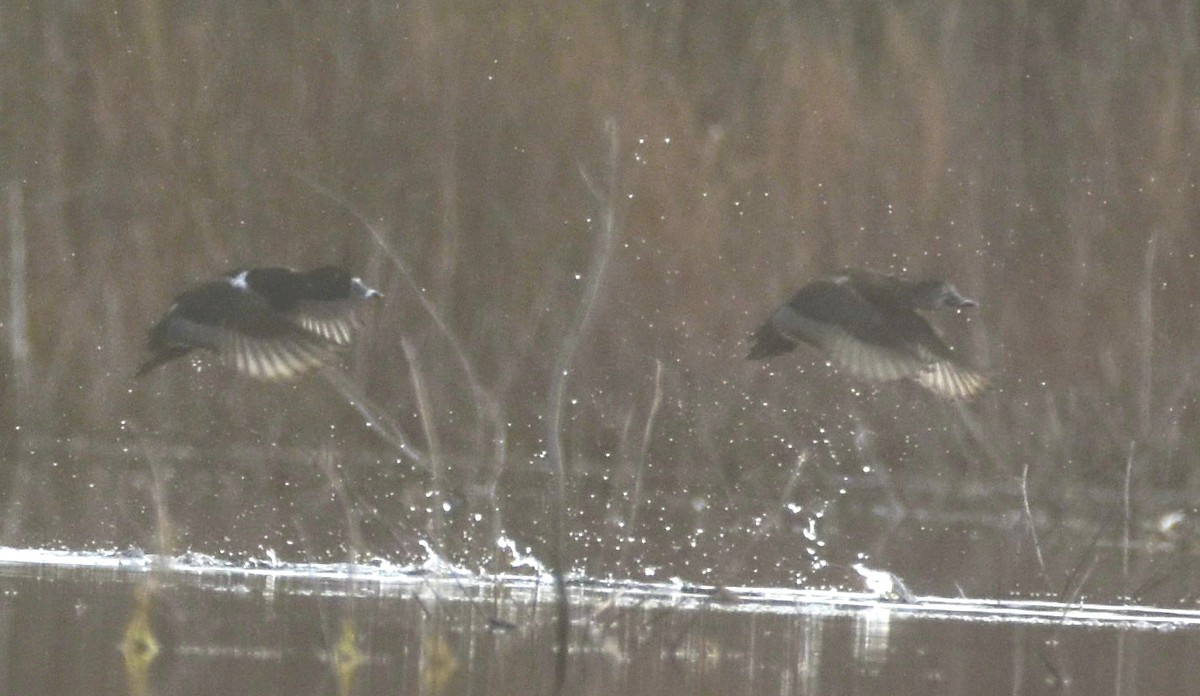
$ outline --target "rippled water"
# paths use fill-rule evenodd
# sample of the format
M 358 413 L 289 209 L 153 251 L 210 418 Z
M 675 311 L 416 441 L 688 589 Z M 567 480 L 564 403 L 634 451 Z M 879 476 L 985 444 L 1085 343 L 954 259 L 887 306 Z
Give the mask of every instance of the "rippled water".
M 0 613 L 6 693 L 231 693 L 235 694 L 358 693 L 548 693 L 553 689 L 556 651 L 554 585 L 548 576 L 515 575 L 483 576 L 434 562 L 420 569 L 379 563 L 359 566 L 262 563 L 237 566 L 198 556 L 176 558 L 3 549 L 0 553 Z M 671 583 L 602 582 L 579 577 L 568 582 L 571 621 L 565 693 L 628 694 L 765 693 L 828 694 L 1193 693 L 1200 612 L 1130 606 L 950 598 L 768 588 L 713 588 Z

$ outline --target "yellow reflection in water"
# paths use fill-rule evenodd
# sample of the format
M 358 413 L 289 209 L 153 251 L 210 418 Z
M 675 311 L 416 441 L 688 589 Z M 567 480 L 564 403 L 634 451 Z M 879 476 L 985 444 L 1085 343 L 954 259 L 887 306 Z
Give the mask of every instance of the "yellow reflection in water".
M 150 615 L 152 604 L 151 591 L 144 586 L 138 589 L 136 606 L 126 627 L 120 649 L 124 659 L 128 690 L 132 696 L 145 696 L 149 692 L 148 685 L 150 668 L 160 651 L 161 646 L 152 629 Z
M 438 635 L 429 638 L 424 642 L 422 676 L 424 694 L 439 695 L 445 693 L 449 682 L 457 672 L 460 665 L 452 650 L 444 639 Z
M 356 627 L 353 617 L 344 617 L 341 626 L 341 635 L 333 653 L 333 662 L 339 686 L 338 692 L 340 696 L 348 696 L 352 693 L 356 675 L 365 657 L 358 645 Z

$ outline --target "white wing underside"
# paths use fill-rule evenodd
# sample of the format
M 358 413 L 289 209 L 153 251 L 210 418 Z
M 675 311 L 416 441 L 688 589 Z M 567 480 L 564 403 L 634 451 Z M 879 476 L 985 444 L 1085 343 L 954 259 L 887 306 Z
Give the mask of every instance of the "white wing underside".
M 298 325 L 305 330 L 326 340 L 336 345 L 341 346 L 349 345 L 352 341 L 353 333 L 357 326 L 354 317 L 323 320 L 308 316 L 300 316 L 298 320 Z
M 916 381 L 923 386 L 940 395 L 951 398 L 960 399 L 968 399 L 974 397 L 988 387 L 989 381 L 985 376 L 977 372 L 943 360 L 931 364 L 916 377 Z
M 821 343 L 829 353 L 831 361 L 840 369 L 864 380 L 881 382 L 912 379 L 922 386 L 943 397 L 959 399 L 972 398 L 988 386 L 988 380 L 981 374 L 919 348 L 913 354 L 874 345 L 855 338 L 847 333 L 833 329 L 826 329 Z
M 291 336 L 274 337 L 267 339 L 250 337 L 234 332 L 224 331 L 219 353 L 223 361 L 249 377 L 265 380 L 290 380 L 323 366 L 333 359 L 337 346 L 321 338 L 306 336 L 298 332 Z
M 978 394 L 988 386 L 988 379 L 981 374 L 934 353 L 919 344 L 911 344 L 902 348 L 889 347 L 857 338 L 849 332 L 831 324 L 810 319 L 786 304 L 772 316 L 771 322 L 780 333 L 792 340 L 818 346 L 827 352 L 830 360 L 837 368 L 863 380 L 881 382 L 911 379 L 939 396 L 958 399 L 968 399 Z
M 353 338 L 353 334 L 359 325 L 356 315 L 345 301 L 303 301 L 292 315 L 292 321 L 298 326 L 339 346 L 349 345 Z

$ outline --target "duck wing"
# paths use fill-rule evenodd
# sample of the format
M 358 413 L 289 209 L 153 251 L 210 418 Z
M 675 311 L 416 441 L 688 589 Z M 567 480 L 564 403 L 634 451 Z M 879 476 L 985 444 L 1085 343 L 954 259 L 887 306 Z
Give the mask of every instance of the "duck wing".
M 939 360 L 926 366 L 915 378 L 919 384 L 940 396 L 953 399 L 970 399 L 976 397 L 989 387 L 991 382 L 985 375 L 948 360 Z
M 952 350 L 924 317 L 912 310 L 898 311 L 885 312 L 883 335 L 891 336 L 898 352 L 908 357 L 908 367 L 916 371 L 905 375 L 941 397 L 956 399 L 971 399 L 989 387 L 990 382 L 986 376 L 957 362 Z
M 266 380 L 285 380 L 294 378 L 322 366 L 333 359 L 338 345 L 293 323 L 286 315 L 274 310 L 261 295 L 220 280 L 203 286 L 180 296 L 161 324 L 163 340 L 168 345 L 204 347 L 214 350 L 223 361 L 249 377 Z
M 245 291 L 247 295 L 246 302 L 251 303 L 255 297 L 261 299 L 264 310 L 273 312 L 303 330 L 338 346 L 348 345 L 358 324 L 354 311 L 356 299 L 350 292 L 354 282 L 346 272 L 330 267 L 326 267 L 307 272 L 300 272 L 280 267 L 269 267 L 229 273 L 232 285 Z M 346 292 L 341 292 L 343 284 Z
M 811 283 L 800 290 L 769 321 L 780 334 L 822 348 L 838 367 L 862 379 L 873 381 L 912 379 L 940 396 L 955 398 L 969 398 L 983 389 L 988 383 L 983 376 L 957 364 L 952 358 L 952 351 L 927 321 L 910 308 L 874 303 L 850 283 L 836 279 Z
M 355 311 L 355 305 L 362 300 L 354 297 L 345 299 L 327 300 L 302 299 L 297 302 L 295 308 L 284 314 L 292 323 L 307 332 L 339 346 L 347 346 L 352 342 L 354 332 L 361 326 Z

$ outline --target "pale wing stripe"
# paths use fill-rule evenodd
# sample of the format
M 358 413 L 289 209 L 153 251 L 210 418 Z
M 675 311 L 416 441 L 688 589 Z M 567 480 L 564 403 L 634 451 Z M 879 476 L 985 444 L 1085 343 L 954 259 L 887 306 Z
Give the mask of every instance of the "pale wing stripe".
M 326 358 L 323 351 L 318 351 L 314 348 L 306 343 L 297 341 L 296 346 L 297 351 L 301 356 L 305 363 L 310 369 L 318 367 L 324 364 Z
M 299 325 L 304 330 L 342 347 L 352 342 L 354 329 L 358 326 L 353 314 L 349 319 L 339 318 L 326 319 L 305 315 L 300 318 Z
M 272 359 L 267 349 L 268 346 L 262 342 L 253 342 L 250 347 L 250 353 L 257 366 L 257 371 L 254 376 L 264 379 L 271 379 L 273 375 Z
M 297 365 L 297 372 L 305 372 L 322 366 L 325 362 L 324 357 L 313 352 L 309 348 L 304 342 L 296 341 L 289 346 L 291 354 L 292 354 Z
M 275 351 L 280 369 L 284 371 L 289 376 L 296 376 L 300 371 L 296 369 L 296 365 L 287 345 L 281 342 L 275 345 Z
M 917 355 L 875 346 L 836 329 L 821 330 L 817 342 L 823 345 L 831 361 L 841 369 L 862 379 L 882 382 L 910 378 L 936 394 L 944 397 L 962 399 L 974 397 L 989 385 L 986 377 L 934 354 L 923 346 L 916 346 Z
M 940 361 L 931 365 L 917 376 L 918 382 L 938 394 L 953 398 L 970 398 L 976 395 L 987 386 L 988 380 L 980 374 L 946 361 Z
M 275 346 L 269 342 L 262 342 L 262 348 L 265 358 L 267 369 L 267 376 L 272 379 L 289 377 L 291 374 Z
M 868 380 L 891 381 L 914 376 L 920 372 L 923 366 L 914 359 L 888 350 L 874 347 L 843 333 L 839 332 L 830 337 L 829 350 L 835 362 L 851 373 Z
M 294 374 L 299 374 L 308 370 L 309 366 L 305 360 L 296 352 L 294 344 L 289 343 L 288 345 L 279 346 L 281 354 L 285 360 L 289 370 Z
M 250 353 L 251 359 L 255 366 L 254 376 L 263 379 L 270 379 L 271 375 L 271 367 L 268 357 L 261 347 L 252 343 L 250 347 Z
M 239 371 L 244 373 L 249 371 L 249 367 L 246 353 L 244 343 L 240 336 L 235 334 L 232 349 L 234 357 L 235 368 Z
M 285 345 L 281 344 L 276 344 L 276 352 L 281 370 L 285 373 L 287 377 L 295 377 L 304 371 L 298 368 L 297 364 Z
M 256 365 L 254 358 L 247 341 L 239 337 L 238 342 L 238 354 L 241 364 L 241 369 L 248 374 L 255 374 L 256 370 Z

